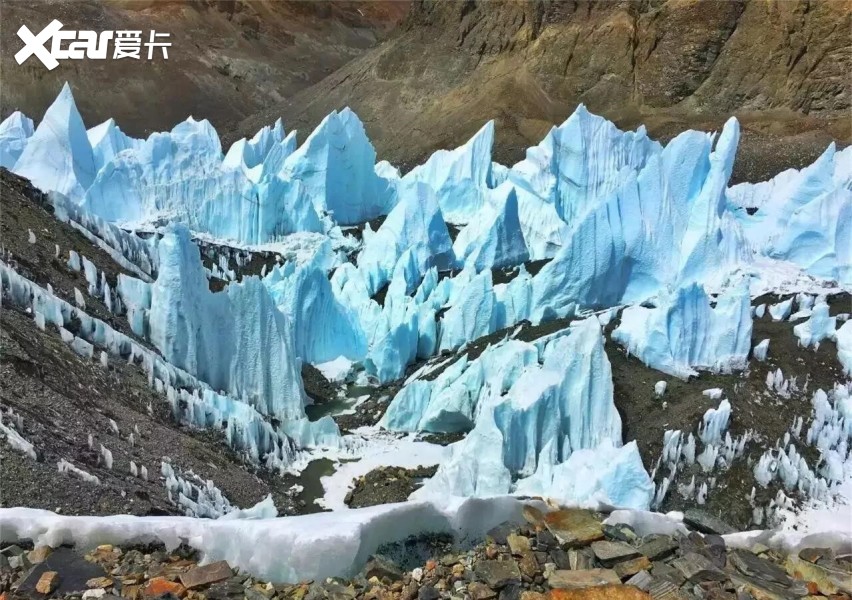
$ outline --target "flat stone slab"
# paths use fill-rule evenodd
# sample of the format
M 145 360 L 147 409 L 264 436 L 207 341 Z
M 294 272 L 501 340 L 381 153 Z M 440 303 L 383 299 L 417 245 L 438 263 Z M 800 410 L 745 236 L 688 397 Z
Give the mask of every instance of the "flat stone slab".
M 728 576 L 717 568 L 711 560 L 704 556 L 693 552 L 689 552 L 683 556 L 672 561 L 671 564 L 689 583 L 699 583 L 705 581 L 724 581 L 728 579 Z
M 515 561 L 481 560 L 476 563 L 474 570 L 477 576 L 493 589 L 498 589 L 512 583 L 521 581 L 521 574 L 518 566 Z
M 780 566 L 756 555 L 744 550 L 735 550 L 728 555 L 728 559 L 732 565 L 742 574 L 789 587 L 792 583 L 786 571 Z
M 621 584 L 621 580 L 614 570 L 594 568 L 596 569 L 576 570 L 557 570 L 552 573 L 548 579 L 548 583 L 552 588 L 563 589 L 573 589 L 598 586 L 610 584 L 618 585 Z
M 651 568 L 651 563 L 647 557 L 643 556 L 639 556 L 639 557 L 618 563 L 613 567 L 620 578 L 624 579 L 632 576 Z
M 180 575 L 180 580 L 185 588 L 190 589 L 206 585 L 223 581 L 231 577 L 233 573 L 229 565 L 226 561 L 220 561 L 192 569 Z
M 816 585 L 820 593 L 828 596 L 840 592 L 852 593 L 852 575 L 839 568 L 832 568 L 828 566 L 815 564 L 807 560 L 803 560 L 799 557 L 789 556 L 784 565 L 786 570 L 792 577 L 810 582 Z
M 546 526 L 560 543 L 572 546 L 583 546 L 604 538 L 602 523 L 592 511 L 581 509 L 560 509 L 546 514 L 544 518 Z
M 719 518 L 701 510 L 692 508 L 685 511 L 683 521 L 692 528 L 702 533 L 723 535 L 735 533 L 737 530 Z
M 666 536 L 661 536 L 646 542 L 639 546 L 638 551 L 652 561 L 664 559 L 674 553 L 680 545 L 673 538 Z
M 621 562 L 639 556 L 640 552 L 632 546 L 624 542 L 614 541 L 596 541 L 591 544 L 591 549 L 598 560 L 606 566 L 610 566 L 618 562 Z

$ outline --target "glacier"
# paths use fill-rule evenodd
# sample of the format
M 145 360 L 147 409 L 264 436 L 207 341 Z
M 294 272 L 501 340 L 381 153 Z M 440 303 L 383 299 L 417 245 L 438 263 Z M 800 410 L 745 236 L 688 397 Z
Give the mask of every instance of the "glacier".
M 278 120 L 225 150 L 209 121 L 190 119 L 140 140 L 126 135 L 112 118 L 87 130 L 66 84 L 37 127 L 20 112 L 0 123 L 0 164 L 29 179 L 49 195 L 57 215 L 107 251 L 133 276 L 120 275 L 113 291 L 79 254 L 68 259 L 85 273 L 89 294 L 102 295 L 116 315 L 125 315 L 138 341 L 122 335 L 2 266 L 3 279 L 17 301 L 33 309 L 37 322 L 62 327 L 68 344 L 82 352 L 144 357 L 153 385 L 162 389 L 176 418 L 198 427 L 224 426 L 227 441 L 254 462 L 284 469 L 302 448 L 335 447 L 342 439 L 331 417 L 308 422 L 300 367 L 342 360 L 371 386 L 407 379 L 391 399 L 379 426 L 397 433 L 468 433 L 414 498 L 516 494 L 549 495 L 564 502 L 648 508 L 656 493 L 635 444 L 623 443 L 603 331 L 651 368 L 685 379 L 703 370 L 728 371 L 745 367 L 750 354 L 766 360 L 766 344 L 752 345 L 751 292 L 774 282 L 775 270 L 842 288 L 852 285 L 852 150 L 830 147 L 811 165 L 759 183 L 729 185 L 741 131 L 733 118 L 717 133 L 685 131 L 664 145 L 649 138 L 644 128 L 626 132 L 581 105 L 516 164 L 503 166 L 492 159 L 495 127 L 490 121 L 458 148 L 439 151 L 407 173 L 378 158 L 363 124 L 348 107 L 328 114 L 302 142 Z M 847 322 L 838 330 L 823 301 L 799 300 L 797 335 L 804 346 L 836 338 L 840 362 L 852 372 L 852 330 Z M 284 255 L 259 276 L 241 278 L 226 265 L 205 269 L 193 237 L 249 251 L 261 248 Z M 531 343 L 513 338 L 520 324 L 544 325 L 562 317 L 575 319 L 559 331 Z M 790 318 L 793 297 L 768 307 L 773 320 Z M 497 339 L 477 356 L 466 351 L 471 343 L 493 333 Z M 84 331 L 76 335 L 64 327 L 74 311 L 83 314 Z M 440 372 L 417 376 L 408 371 L 439 359 Z M 208 289 L 211 273 L 231 281 L 220 293 Z M 153 234 L 145 240 L 126 230 Z
M 742 183 L 730 188 L 727 193 L 729 204 L 741 208 L 757 208 L 753 216 L 743 211 L 732 212 L 741 223 L 750 241 L 762 254 L 791 261 L 814 275 L 836 280 L 846 285 L 852 284 L 852 147 L 838 152 L 833 142 L 814 163 L 800 170 L 788 169 L 770 180 L 756 184 Z
M 658 307 L 632 306 L 623 310 L 619 326 L 613 331 L 612 338 L 626 347 L 629 352 L 654 369 L 685 379 L 697 374 L 697 369 L 707 369 L 727 372 L 739 368 L 744 368 L 751 346 L 752 321 L 748 288 L 745 282 L 719 296 L 714 307 L 702 286 L 695 284 L 680 288 L 662 297 Z
M 23 152 L 24 148 L 34 132 L 34 122 L 19 111 L 15 111 L 0 123 L 0 167 L 4 167 L 8 169 L 12 169 Z
M 16 173 L 31 180 L 34 185 L 45 191 L 55 191 L 74 200 L 81 200 L 94 181 L 97 174 L 92 150 L 83 121 L 76 107 L 70 86 L 66 83 L 55 101 L 46 111 L 44 117 L 26 143 L 14 167 Z
M 603 338 L 596 318 L 581 320 L 540 347 L 511 340 L 486 352 L 470 365 L 464 360 L 453 365 L 432 383 L 413 381 L 414 392 L 404 390 L 393 400 L 381 424 L 390 427 L 451 431 L 474 424 L 468 435 L 452 448 L 451 456 L 439 466 L 436 475 L 411 496 L 417 500 L 448 494 L 464 496 L 491 496 L 509 493 L 551 493 L 565 503 L 585 503 L 608 498 L 612 503 L 648 507 L 654 489 L 634 445 L 621 447 L 621 420 L 615 408 L 610 365 L 603 348 Z M 581 484 L 559 483 L 562 474 L 587 468 L 596 451 L 611 457 L 607 468 Z

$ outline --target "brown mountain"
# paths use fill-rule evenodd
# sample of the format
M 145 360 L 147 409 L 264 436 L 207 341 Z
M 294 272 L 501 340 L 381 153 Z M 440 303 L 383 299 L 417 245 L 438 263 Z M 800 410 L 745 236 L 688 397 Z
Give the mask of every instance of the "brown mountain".
M 125 132 L 136 135 L 169 128 L 191 114 L 197 118 L 210 118 L 217 126 L 246 117 L 322 79 L 372 46 L 402 19 L 408 8 L 407 2 L 386 1 L 366 2 L 343 0 L 315 2 L 287 0 L 0 0 L 2 23 L 0 30 L 0 111 L 3 117 L 16 108 L 38 120 L 66 80 L 71 83 L 85 122 L 90 126 L 114 116 Z M 152 30 L 170 33 L 172 45 L 166 62 L 158 57 L 153 61 L 129 59 L 66 61 L 50 72 L 34 56 L 19 66 L 13 56 L 23 45 L 16 33 L 23 23 L 36 34 L 55 17 L 68 29 L 117 30 L 142 30 L 144 38 Z
M 408 167 L 435 149 L 462 143 L 489 119 L 497 119 L 497 157 L 506 163 L 521 158 L 524 148 L 538 141 L 554 123 L 560 123 L 581 102 L 625 128 L 646 123 L 652 135 L 665 139 L 688 127 L 716 129 L 732 114 L 738 115 L 744 130 L 736 176 L 764 177 L 783 167 L 810 162 L 833 139 L 852 142 L 852 39 L 852 0 L 731 0 L 551 1 L 419 1 L 414 4 L 408 16 L 391 39 L 350 62 L 320 82 L 238 124 L 230 136 L 243 135 L 283 114 L 287 127 L 310 128 L 329 111 L 349 104 L 362 118 L 381 156 Z

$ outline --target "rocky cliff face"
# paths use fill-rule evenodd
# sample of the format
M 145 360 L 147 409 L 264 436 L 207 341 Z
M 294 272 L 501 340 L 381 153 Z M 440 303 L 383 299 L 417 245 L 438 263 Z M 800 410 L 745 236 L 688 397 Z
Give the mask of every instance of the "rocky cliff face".
M 238 130 L 244 134 L 282 112 L 291 125 L 311 125 L 330 109 L 349 104 L 364 118 L 381 154 L 408 165 L 436 148 L 457 145 L 490 118 L 497 118 L 497 150 L 504 160 L 517 159 L 525 147 L 541 137 L 553 123 L 562 121 L 579 102 L 629 128 L 647 122 L 652 134 L 665 138 L 687 127 L 717 128 L 733 112 L 745 124 L 746 140 L 742 158 L 753 163 L 750 172 L 762 177 L 780 165 L 809 161 L 831 138 L 849 140 L 852 134 L 847 113 L 852 102 L 850 26 L 852 1 L 827 2 L 785 1 L 705 2 L 698 0 L 652 0 L 613 2 L 440 1 L 424 0 L 416 3 L 394 38 L 350 63 L 320 83 L 246 121 Z M 762 164 L 771 150 L 773 164 Z
M 199 118 L 209 118 L 217 125 L 245 117 L 320 80 L 373 45 L 401 20 L 407 9 L 407 2 L 303 2 L 294 0 L 54 0 L 32 3 L 11 0 L 2 2 L 3 26 L 0 36 L 0 67 L 4 86 L 0 95 L 0 118 L 17 108 L 38 119 L 66 80 L 72 83 L 88 127 L 114 116 L 124 131 L 135 136 L 170 128 L 189 114 Z M 23 46 L 16 33 L 23 23 L 35 34 L 53 19 L 59 19 L 67 29 L 142 30 L 145 38 L 151 30 L 171 33 L 169 59 L 141 60 L 65 61 L 49 72 L 35 57 L 18 66 L 13 55 Z

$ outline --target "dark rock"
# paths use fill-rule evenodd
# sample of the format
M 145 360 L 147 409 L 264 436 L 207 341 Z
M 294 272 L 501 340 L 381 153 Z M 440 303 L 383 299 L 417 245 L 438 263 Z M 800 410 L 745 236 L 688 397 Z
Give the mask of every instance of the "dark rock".
M 790 587 L 791 581 L 785 570 L 781 567 L 763 558 L 757 556 L 752 553 L 745 550 L 738 549 L 731 552 L 728 556 L 730 562 L 741 574 L 768 581 Z
M 232 580 L 215 584 L 206 589 L 204 593 L 208 600 L 231 600 L 235 598 L 239 598 L 242 599 L 245 588 L 239 582 Z
M 682 585 L 684 583 L 685 579 L 680 572 L 668 563 L 658 561 L 652 564 L 652 575 L 657 579 L 661 579 L 669 581 L 678 586 Z
M 513 561 L 481 560 L 476 563 L 474 571 L 476 575 L 486 583 L 490 588 L 499 589 L 511 583 L 515 583 L 519 582 L 521 578 L 521 574 L 517 564 Z
M 727 575 L 718 569 L 712 561 L 703 555 L 693 552 L 689 552 L 683 556 L 672 561 L 671 565 L 680 572 L 684 579 L 690 583 L 698 583 L 704 581 L 724 581 L 728 579 Z
M 550 549 L 552 547 L 556 546 L 557 542 L 556 538 L 549 530 L 545 529 L 537 532 L 536 535 L 536 542 L 539 548 L 539 549 L 546 550 Z
M 605 566 L 611 566 L 616 563 L 630 559 L 640 555 L 639 551 L 635 548 L 624 542 L 614 541 L 596 541 L 591 544 L 592 551 L 598 560 Z
M 520 600 L 521 595 L 524 590 L 520 585 L 516 584 L 509 584 L 502 588 L 499 593 L 498 600 Z
M 626 524 L 621 524 L 613 525 L 603 524 L 603 532 L 606 537 L 613 540 L 630 543 L 632 544 L 639 541 L 639 536 L 637 536 L 633 528 Z
M 734 533 L 737 530 L 719 518 L 699 509 L 691 508 L 684 512 L 684 523 L 702 533 L 724 535 Z
M 487 536 L 491 537 L 495 543 L 502 545 L 507 545 L 507 537 L 515 531 L 515 527 L 511 522 L 507 522 L 493 528 L 487 532 Z
M 679 546 L 678 542 L 668 536 L 659 536 L 644 542 L 638 549 L 638 551 L 652 561 L 665 559 L 676 551 Z
M 550 556 L 552 560 L 556 565 L 558 569 L 566 570 L 571 569 L 571 566 L 568 554 L 563 550 L 559 548 L 556 548 L 550 551 Z
M 375 555 L 370 558 L 366 565 L 363 573 L 365 578 L 369 579 L 376 576 L 379 580 L 387 579 L 391 581 L 396 581 L 401 579 L 403 574 L 397 565 L 387 557 L 380 555 Z
M 32 569 L 16 591 L 24 597 L 35 594 L 35 586 L 42 574 L 49 571 L 56 571 L 59 576 L 59 584 L 54 593 L 57 597 L 73 592 L 87 589 L 86 582 L 91 579 L 106 575 L 104 569 L 97 564 L 89 562 L 70 548 L 60 547 L 48 556 L 46 560 Z
M 418 596 L 418 600 L 438 600 L 440 597 L 440 593 L 434 586 L 430 585 L 424 585 L 419 589 Z

